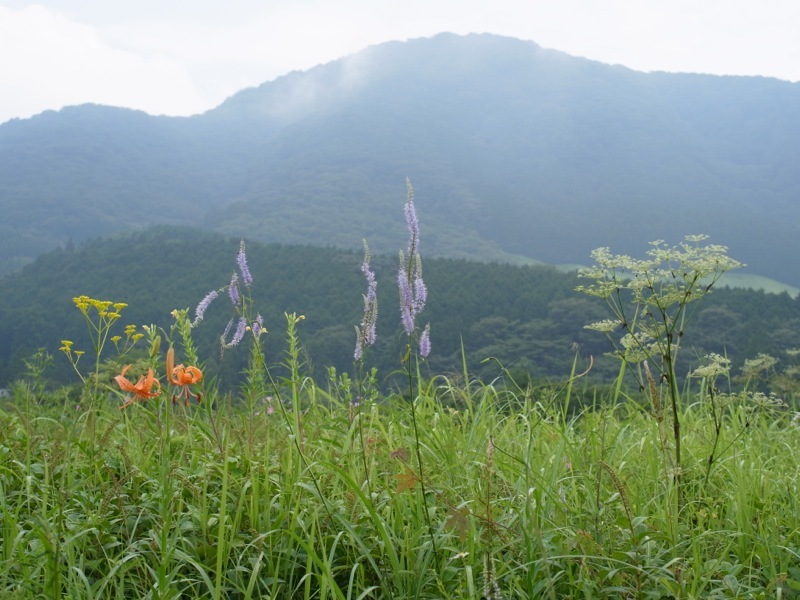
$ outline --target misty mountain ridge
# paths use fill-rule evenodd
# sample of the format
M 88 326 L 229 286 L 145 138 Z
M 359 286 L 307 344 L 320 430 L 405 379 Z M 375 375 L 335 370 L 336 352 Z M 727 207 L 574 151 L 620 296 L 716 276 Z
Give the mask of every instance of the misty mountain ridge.
M 800 286 L 800 267 L 796 260 L 799 217 L 800 85 L 766 78 L 637 72 L 542 48 L 534 43 L 498 36 L 441 34 L 431 38 L 381 44 L 352 55 L 239 92 L 214 109 L 194 117 L 154 117 L 134 111 L 86 104 L 0 125 L 0 262 L 5 272 L 60 244 L 161 223 L 187 225 L 266 242 L 328 245 L 356 249 L 365 237 L 376 253 L 393 253 L 406 242 L 402 210 L 407 175 L 415 187 L 424 254 L 518 263 L 585 263 L 598 245 L 640 256 L 655 238 L 678 244 L 686 234 L 707 233 L 757 274 Z

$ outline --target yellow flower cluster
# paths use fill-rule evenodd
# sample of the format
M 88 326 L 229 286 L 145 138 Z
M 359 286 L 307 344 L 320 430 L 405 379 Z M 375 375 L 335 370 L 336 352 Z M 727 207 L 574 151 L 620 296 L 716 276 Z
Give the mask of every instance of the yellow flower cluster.
M 83 315 L 87 322 L 96 358 L 95 365 L 96 374 L 100 364 L 100 357 L 107 338 L 113 343 L 119 356 L 123 356 L 128 353 L 138 340 L 144 337 L 144 333 L 138 333 L 135 325 L 127 325 L 123 330 L 124 335 L 115 335 L 108 337 L 112 327 L 121 317 L 121 311 L 129 305 L 125 303 L 94 299 L 84 294 L 73 298 L 73 303 Z M 74 343 L 70 340 L 62 340 L 62 346 L 58 349 L 64 353 L 81 379 L 85 382 L 86 378 L 77 368 L 78 361 L 85 352 L 73 349 Z
M 62 340 L 61 342 L 62 346 L 58 349 L 65 353 L 69 358 L 74 354 L 78 358 L 83 355 L 86 351 L 78 350 L 72 351 L 73 342 L 69 340 Z
M 120 318 L 120 313 L 123 308 L 127 307 L 126 303 L 93 299 L 85 295 L 72 298 L 76 306 L 84 315 L 88 316 L 88 312 L 90 308 L 94 308 L 100 317 L 104 317 L 113 320 Z

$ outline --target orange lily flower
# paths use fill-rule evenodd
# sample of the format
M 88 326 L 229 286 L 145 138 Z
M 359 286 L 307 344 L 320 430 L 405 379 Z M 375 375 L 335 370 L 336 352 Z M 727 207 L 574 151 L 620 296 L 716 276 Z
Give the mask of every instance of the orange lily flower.
M 173 396 L 173 404 L 178 396 L 183 396 L 185 405 L 188 406 L 190 393 L 188 386 L 198 383 L 203 380 L 203 373 L 198 367 L 194 366 L 174 365 L 174 348 L 170 347 L 167 353 L 166 362 L 166 369 L 169 380 L 172 384 L 183 388 L 179 395 Z M 202 398 L 198 392 L 195 396 L 199 403 Z
M 114 378 L 116 382 L 122 391 L 129 392 L 133 394 L 120 408 L 123 409 L 137 401 L 153 398 L 157 397 L 160 393 L 160 383 L 155 377 L 152 369 L 148 369 L 147 375 L 140 377 L 136 384 L 131 383 L 125 376 L 132 365 L 127 365 L 122 370 L 120 374 Z

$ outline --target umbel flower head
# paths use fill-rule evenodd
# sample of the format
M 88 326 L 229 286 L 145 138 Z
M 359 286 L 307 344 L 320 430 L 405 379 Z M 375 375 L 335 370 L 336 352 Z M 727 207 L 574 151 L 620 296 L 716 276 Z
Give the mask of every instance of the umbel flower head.
M 398 285 L 400 297 L 401 320 L 405 331 L 409 336 L 413 335 L 416 329 L 416 317 L 424 309 L 427 298 L 427 289 L 422 277 L 422 260 L 419 251 L 419 225 L 414 204 L 414 193 L 410 182 L 407 178 L 407 198 L 405 206 L 405 216 L 409 234 L 409 240 L 406 254 L 400 251 L 400 265 L 398 271 Z M 429 323 L 424 330 L 420 342 L 419 354 L 423 357 L 427 357 L 430 351 Z

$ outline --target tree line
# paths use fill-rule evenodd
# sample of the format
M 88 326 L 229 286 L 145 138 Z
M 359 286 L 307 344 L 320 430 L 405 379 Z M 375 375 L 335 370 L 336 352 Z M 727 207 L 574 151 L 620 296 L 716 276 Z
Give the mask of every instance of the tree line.
M 85 323 L 71 301 L 79 295 L 128 303 L 119 326 L 152 324 L 168 330 L 173 309 L 192 309 L 210 290 L 224 287 L 233 272 L 239 240 L 192 229 L 160 226 L 140 232 L 95 240 L 45 254 L 19 272 L 5 276 L 0 283 L 0 388 L 23 376 L 26 360 L 41 347 L 55 357 L 47 375 L 53 384 L 68 384 L 76 378 L 67 361 L 57 352 L 62 339 L 69 339 L 89 352 Z M 519 266 L 454 259 L 424 258 L 424 277 L 429 290 L 425 318 L 431 322 L 432 353 L 423 368 L 427 374 L 462 374 L 465 360 L 470 374 L 487 380 L 509 374 L 526 381 L 564 381 L 574 364 L 587 365 L 591 355 L 594 365 L 588 380 L 599 384 L 611 382 L 619 369 L 605 337 L 582 326 L 608 316 L 601 301 L 575 293 L 578 275 L 543 266 Z M 356 325 L 360 322 L 366 283 L 359 269 L 362 257 L 359 253 L 329 248 L 247 243 L 247 254 L 253 277 L 252 294 L 256 309 L 265 318 L 267 359 L 279 373 L 284 354 L 284 312 L 305 315 L 299 330 L 307 370 L 317 378 L 325 378 L 331 366 L 339 372 L 352 372 Z M 794 365 L 791 350 L 800 344 L 800 300 L 785 294 L 767 294 L 761 291 L 719 288 L 700 307 L 682 342 L 686 370 L 697 364 L 711 351 L 731 357 L 735 371 L 748 359 L 767 352 L 787 366 Z M 376 345 L 366 353 L 365 366 L 376 369 L 387 386 L 400 365 L 406 341 L 401 325 L 396 281 L 397 257 L 374 255 L 372 265 L 377 277 L 379 308 Z M 221 355 L 219 338 L 231 316 L 231 306 L 223 294 L 211 307 L 193 333 L 208 372 L 224 390 L 240 385 L 247 358 L 247 348 L 234 348 Z

